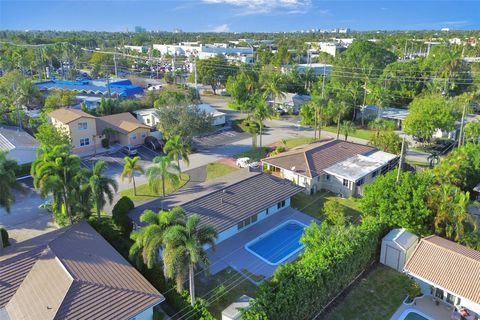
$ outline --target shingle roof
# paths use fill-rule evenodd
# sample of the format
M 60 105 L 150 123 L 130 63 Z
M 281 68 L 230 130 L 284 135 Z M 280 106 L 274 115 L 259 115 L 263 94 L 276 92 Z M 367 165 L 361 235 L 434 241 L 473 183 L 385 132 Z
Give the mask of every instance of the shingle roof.
M 129 133 L 139 128 L 151 129 L 150 127 L 139 122 L 134 116 L 127 112 L 123 113 L 105 116 L 97 118 L 98 121 L 103 121 L 107 126 L 114 127 L 115 130 L 124 133 Z
M 453 293 L 476 303 L 480 303 L 480 252 L 466 247 L 446 239 L 436 236 L 430 236 L 421 240 L 414 252 L 404 267 L 405 272 L 422 278 Z
M 86 222 L 81 222 L 73 226 L 46 245 L 43 245 L 0 262 L 0 309 L 5 308 L 11 319 L 129 319 L 146 309 L 163 301 L 163 296 L 133 267 L 117 252 Z
M 77 109 L 67 108 L 59 108 L 49 113 L 48 116 L 57 120 L 65 124 L 67 124 L 83 117 L 95 119 L 95 117 L 94 116 L 82 111 Z
M 219 232 L 223 231 L 243 220 L 272 206 L 304 190 L 304 188 L 293 184 L 287 180 L 278 178 L 262 172 L 249 172 L 246 168 L 212 181 L 211 182 L 203 183 L 167 196 L 163 201 L 163 205 L 159 201 L 159 208 L 169 209 L 178 206 L 182 206 L 187 212 L 200 214 L 201 219 L 201 224 L 210 224 Z
M 337 163 L 345 160 L 359 154 L 366 154 L 376 150 L 375 148 L 360 144 L 338 140 L 326 139 L 318 142 L 296 148 L 291 150 L 262 160 L 264 162 L 287 170 L 291 170 L 308 177 L 314 177 L 323 172 L 323 170 Z
M 0 125 L 0 150 L 9 151 L 16 148 L 27 149 L 35 149 L 39 147 L 39 142 L 33 137 L 29 134 L 23 130 L 13 126 Z

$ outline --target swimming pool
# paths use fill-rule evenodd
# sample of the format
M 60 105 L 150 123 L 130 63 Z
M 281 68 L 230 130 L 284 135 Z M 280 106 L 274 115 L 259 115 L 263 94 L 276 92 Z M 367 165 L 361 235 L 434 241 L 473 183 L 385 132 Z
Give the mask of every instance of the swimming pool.
M 303 245 L 299 241 L 303 233 L 303 231 L 306 225 L 295 220 L 289 220 L 251 241 L 245 245 L 245 249 L 261 259 L 265 262 L 271 265 L 277 265 L 283 262 L 296 253 L 303 249 Z
M 401 320 L 431 320 L 431 318 L 430 318 L 421 312 L 417 310 L 412 309 L 408 309 L 404 311 L 398 319 Z

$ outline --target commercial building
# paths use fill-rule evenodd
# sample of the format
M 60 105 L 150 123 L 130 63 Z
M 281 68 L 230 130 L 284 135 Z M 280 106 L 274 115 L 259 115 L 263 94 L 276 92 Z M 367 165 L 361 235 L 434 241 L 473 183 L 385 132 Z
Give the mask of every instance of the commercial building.
M 55 80 L 44 81 L 35 83 L 36 86 L 40 88 L 40 90 L 48 92 L 48 91 L 57 89 L 74 91 L 81 94 L 96 96 L 107 96 L 123 98 L 130 97 L 144 92 L 143 87 L 134 85 L 133 86 L 131 81 L 127 79 L 111 79 L 107 80 L 87 80 L 77 81 Z

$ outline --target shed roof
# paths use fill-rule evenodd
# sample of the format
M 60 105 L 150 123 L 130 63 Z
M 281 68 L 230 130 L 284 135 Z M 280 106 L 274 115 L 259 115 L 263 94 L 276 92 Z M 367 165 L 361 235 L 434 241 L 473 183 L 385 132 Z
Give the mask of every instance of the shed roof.
M 54 238 L 46 244 L 42 244 L 30 250 L 10 257 L 0 262 L 0 309 L 4 309 L 12 319 L 79 319 L 94 318 L 129 319 L 146 309 L 163 301 L 163 296 L 86 222 L 79 222 L 61 233 L 56 233 Z
M 53 118 L 65 124 L 67 124 L 73 121 L 77 120 L 81 118 L 88 118 L 95 119 L 95 116 L 89 114 L 81 110 L 70 108 L 60 108 L 48 113 L 49 117 Z
M 443 238 L 433 235 L 421 240 L 414 252 L 404 267 L 404 271 L 410 274 L 421 278 L 435 285 L 443 288 L 459 296 L 480 304 L 480 252 Z
M 382 239 L 385 241 L 390 241 L 396 244 L 400 249 L 405 250 L 406 250 L 416 243 L 418 241 L 418 237 L 415 235 L 402 228 L 403 229 L 393 229 Z

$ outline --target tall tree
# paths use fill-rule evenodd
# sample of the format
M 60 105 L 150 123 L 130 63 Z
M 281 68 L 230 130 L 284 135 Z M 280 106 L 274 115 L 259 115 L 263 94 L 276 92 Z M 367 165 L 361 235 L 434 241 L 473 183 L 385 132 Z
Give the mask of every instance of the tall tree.
M 118 184 L 115 179 L 108 176 L 103 175 L 103 172 L 106 166 L 106 162 L 102 160 L 95 163 L 88 181 L 88 185 L 90 189 L 96 209 L 98 219 L 99 223 L 101 219 L 101 211 L 106 203 L 105 197 L 107 197 L 111 205 L 114 195 L 118 188 Z
M 164 149 L 164 151 L 169 158 L 176 161 L 179 172 L 181 172 L 180 167 L 180 157 L 188 167 L 189 163 L 189 157 L 188 157 L 191 152 L 190 146 L 184 142 L 181 136 L 177 135 L 166 142 Z
M 341 130 L 344 135 L 345 142 L 346 140 L 347 142 L 348 137 L 351 133 L 355 133 L 356 129 L 355 124 L 351 121 L 343 121 L 341 126 Z
M 207 244 L 213 249 L 217 238 L 217 233 L 212 225 L 200 225 L 200 218 L 196 213 L 189 216 L 184 225 L 175 225 L 167 229 L 164 234 L 163 240 L 165 247 L 163 254 L 165 268 L 167 277 L 176 280 L 177 290 L 181 293 L 187 273 L 189 280 L 189 288 L 192 307 L 195 303 L 195 295 L 194 272 L 197 265 L 201 263 L 208 270 L 209 262 L 208 256 L 204 248 Z
M 0 151 L 0 207 L 5 208 L 7 212 L 11 212 L 10 211 L 11 206 L 15 200 L 12 190 L 23 190 L 21 184 L 16 181 L 16 170 L 18 166 L 16 161 L 7 158 L 8 154 L 6 151 Z
M 259 144 L 261 148 L 262 146 L 263 126 L 263 121 L 268 120 L 266 119 L 271 119 L 273 115 L 273 111 L 272 107 L 267 104 L 262 98 L 256 97 L 254 101 L 255 101 L 255 106 L 252 110 L 249 115 L 249 118 L 258 124 L 259 130 L 260 139 Z
M 139 156 L 132 157 L 134 158 L 126 157 L 124 158 L 125 162 L 123 170 L 120 177 L 121 177 L 122 181 L 126 176 L 128 179 L 129 183 L 133 182 L 134 195 L 136 195 L 135 173 L 143 173 L 145 172 L 143 168 L 140 164 L 136 163 L 140 160 Z
M 179 169 L 176 165 L 172 164 L 170 159 L 166 156 L 156 156 L 153 160 L 154 165 L 148 168 L 146 172 L 149 187 L 153 192 L 158 193 L 160 185 L 161 185 L 163 197 L 166 195 L 165 188 L 165 182 L 169 182 L 174 185 L 178 185 L 179 181 Z

